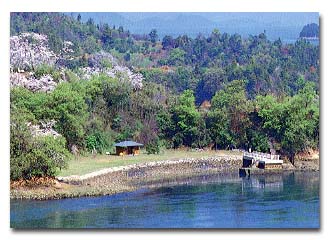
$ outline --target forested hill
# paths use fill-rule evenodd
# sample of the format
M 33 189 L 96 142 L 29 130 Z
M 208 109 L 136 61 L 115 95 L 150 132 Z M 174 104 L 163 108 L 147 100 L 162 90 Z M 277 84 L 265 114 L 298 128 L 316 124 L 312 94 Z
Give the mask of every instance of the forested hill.
M 238 34 L 228 34 L 216 28 L 206 35 L 201 34 L 193 38 L 186 35 L 158 37 L 157 29 L 151 29 L 147 35 L 132 34 L 129 29 L 104 23 L 96 23 L 92 18 L 83 23 L 81 16 L 73 17 L 60 13 L 11 13 L 11 20 L 11 128 L 11 158 L 18 167 L 29 168 L 30 159 L 46 159 L 55 157 L 46 155 L 54 151 L 59 153 L 56 163 L 61 164 L 66 151 L 111 151 L 114 141 L 130 139 L 144 143 L 150 153 L 159 151 L 160 147 L 176 148 L 181 147 L 241 148 L 267 151 L 272 148 L 292 158 L 296 153 L 319 147 L 319 138 L 319 48 L 302 39 L 292 44 L 285 44 L 279 39 L 271 42 L 264 32 L 244 38 Z M 11 173 L 12 177 L 32 173 L 28 168 Z M 44 138 L 50 131 L 58 140 Z M 20 163 L 23 156 L 27 163 L 23 167 Z
M 319 38 L 319 25 L 314 23 L 309 24 L 305 25 L 300 33 L 300 37 L 303 38 Z
M 89 19 L 86 23 L 82 23 L 78 16 L 78 20 L 74 19 L 67 15 L 55 13 L 24 13 L 11 15 L 11 34 L 16 35 L 23 32 L 34 32 L 48 35 L 50 48 L 57 52 L 61 49 L 64 41 L 71 41 L 73 45 L 74 55 L 78 57 L 77 61 L 68 63 L 70 68 L 74 68 L 84 64 L 79 58 L 87 54 L 91 54 L 103 50 L 109 52 L 127 66 L 138 68 L 148 81 L 159 83 L 176 92 L 181 92 L 186 89 L 194 90 L 198 105 L 204 100 L 210 100 L 216 91 L 220 90 L 222 85 L 235 79 L 242 79 L 247 81 L 247 92 L 250 97 L 260 94 L 272 92 L 277 95 L 284 93 L 291 95 L 297 93 L 299 86 L 297 80 L 300 76 L 309 81 L 314 81 L 318 86 L 319 74 L 319 46 L 313 46 L 305 41 L 298 41 L 294 44 L 283 44 L 281 40 L 269 41 L 264 33 L 244 39 L 239 34 L 229 35 L 216 29 L 207 36 L 200 35 L 195 38 L 191 38 L 185 35 L 174 38 L 170 36 L 166 36 L 158 41 L 157 29 L 151 30 L 148 35 L 132 35 L 129 30 L 121 27 L 115 28 L 107 24 L 95 24 L 93 19 Z

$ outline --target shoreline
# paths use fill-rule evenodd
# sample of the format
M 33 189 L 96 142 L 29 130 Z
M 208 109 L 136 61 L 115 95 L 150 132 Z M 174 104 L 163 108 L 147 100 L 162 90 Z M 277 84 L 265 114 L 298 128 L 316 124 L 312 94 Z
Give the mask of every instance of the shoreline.
M 45 200 L 108 195 L 124 192 L 128 192 L 137 190 L 143 187 L 153 187 L 156 182 L 159 185 L 165 185 L 174 182 L 195 177 L 229 173 L 238 174 L 239 169 L 242 165 L 242 156 L 220 156 L 196 158 L 186 158 L 175 160 L 158 161 L 139 164 L 134 164 L 125 166 L 108 168 L 97 171 L 80 176 L 57 177 L 52 184 L 29 186 L 13 187 L 10 191 L 10 199 L 13 200 Z M 263 170 L 253 174 L 277 174 L 290 171 L 319 171 L 319 162 L 317 158 L 313 160 L 297 160 L 294 166 L 289 163 L 283 163 L 283 170 Z

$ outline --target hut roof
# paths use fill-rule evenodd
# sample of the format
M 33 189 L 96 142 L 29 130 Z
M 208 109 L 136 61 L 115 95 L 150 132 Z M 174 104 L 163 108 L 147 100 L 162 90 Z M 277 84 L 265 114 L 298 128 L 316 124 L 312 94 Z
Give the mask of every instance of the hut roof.
M 118 143 L 117 143 L 113 146 L 120 147 L 126 147 L 139 146 L 143 146 L 143 144 L 132 141 L 123 141 Z

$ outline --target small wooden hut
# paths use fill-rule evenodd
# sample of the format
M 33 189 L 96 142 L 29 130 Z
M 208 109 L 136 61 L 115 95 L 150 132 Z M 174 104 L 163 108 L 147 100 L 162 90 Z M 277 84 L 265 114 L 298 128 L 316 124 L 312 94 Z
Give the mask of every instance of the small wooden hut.
M 132 141 L 124 141 L 115 144 L 116 150 L 116 155 L 139 155 L 140 151 L 140 147 L 144 146 L 143 145 L 143 144 Z

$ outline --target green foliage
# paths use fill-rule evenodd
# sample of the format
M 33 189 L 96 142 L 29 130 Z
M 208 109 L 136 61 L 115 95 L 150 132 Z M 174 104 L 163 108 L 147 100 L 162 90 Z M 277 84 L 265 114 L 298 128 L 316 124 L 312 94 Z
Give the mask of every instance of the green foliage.
M 26 89 L 21 87 L 19 87 L 11 89 L 10 100 L 11 100 L 11 104 L 22 111 L 26 112 L 25 118 L 26 116 L 26 121 L 29 121 L 35 123 L 38 121 L 36 120 L 42 120 L 49 119 L 49 110 L 48 106 L 50 99 L 49 95 L 45 93 L 41 92 L 38 92 L 34 93 Z
M 103 68 L 110 68 L 110 70 L 113 66 L 113 64 L 107 59 L 101 59 L 101 63 L 100 63 Z
M 274 138 L 277 142 L 281 144 L 281 149 L 283 153 L 293 158 L 296 153 L 302 152 L 310 148 L 318 148 L 319 140 L 319 101 L 312 83 L 306 83 L 303 89 L 300 90 L 298 94 L 292 97 L 281 100 L 276 100 L 273 96 L 258 97 L 257 102 L 258 114 L 262 121 L 262 128 L 269 136 Z
M 182 50 L 178 48 L 176 48 L 172 50 L 171 51 L 168 58 L 167 63 L 170 65 L 180 65 L 184 63 L 185 55 L 185 51 Z
M 31 134 L 26 121 L 26 115 L 14 106 L 13 105 L 11 113 L 10 136 L 10 180 L 24 179 L 28 179 L 35 177 L 55 176 L 58 170 L 65 167 L 70 157 L 70 155 L 66 147 L 66 140 L 62 137 L 55 138 L 51 136 L 39 137 L 33 137 Z
M 75 144 L 82 147 L 85 131 L 84 128 L 87 116 L 87 106 L 85 102 L 85 93 L 80 87 L 78 83 L 60 83 L 53 92 L 49 94 L 41 92 L 36 92 L 34 93 L 22 88 L 13 88 L 11 91 L 11 103 L 21 110 L 26 112 L 26 121 L 30 121 L 37 124 L 40 121 L 56 120 L 56 130 L 65 137 L 68 145 Z
M 87 149 L 90 151 L 92 151 L 96 149 L 98 143 L 97 142 L 96 136 L 94 135 L 88 135 L 86 138 L 85 142 L 87 143 L 85 144 Z
M 269 144 L 269 140 L 266 134 L 263 132 L 259 130 L 257 131 L 252 131 L 251 142 L 251 146 L 254 151 L 265 152 L 269 152 L 269 148 L 270 148 Z
M 307 84 L 299 93 L 290 99 L 288 108 L 287 109 L 287 113 L 286 120 L 283 125 L 284 131 L 282 142 L 282 148 L 291 154 L 295 154 L 301 152 L 310 148 L 314 148 L 318 147 L 319 127 L 319 103 L 317 98 L 312 84 Z
M 229 147 L 230 146 L 235 145 L 234 137 L 232 133 L 231 134 L 230 123 L 229 114 L 223 109 L 214 109 L 208 113 L 206 121 L 207 126 L 208 130 L 209 128 L 211 133 L 211 138 L 215 144 L 215 148 L 219 148 L 228 149 Z
M 110 151 L 113 141 L 132 139 L 144 143 L 148 152 L 158 152 L 161 143 L 169 147 L 203 147 L 214 143 L 216 148 L 246 148 L 251 147 L 255 150 L 268 151 L 270 143 L 277 146 L 281 153 L 290 156 L 310 148 L 317 148 L 319 144 L 319 47 L 301 39 L 292 44 L 285 44 L 279 40 L 269 41 L 265 33 L 244 38 L 238 34 L 221 33 L 216 29 L 208 36 L 199 35 L 194 38 L 184 35 L 176 37 L 165 36 L 162 42 L 158 41 L 157 29 L 153 29 L 149 35 L 133 34 L 121 27 L 115 28 L 103 23 L 96 25 L 92 18 L 85 23 L 78 19 L 59 13 L 11 13 L 11 36 L 30 31 L 48 35 L 50 48 L 61 56 L 64 40 L 73 42 L 73 53 L 66 59 L 62 59 L 53 67 L 42 64 L 36 68 L 34 74 L 36 78 L 49 74 L 57 81 L 64 76 L 66 82 L 59 84 L 52 93 L 33 92 L 17 87 L 11 89 L 11 109 L 18 112 L 17 120 L 12 113 L 13 122 L 20 121 L 20 126 L 13 129 L 13 147 L 11 153 L 13 169 L 30 169 L 30 160 L 40 163 L 39 167 L 49 164 L 50 156 L 39 149 L 23 152 L 36 146 L 49 149 L 51 140 L 37 139 L 31 137 L 25 123 L 30 122 L 36 124 L 41 121 L 56 120 L 56 129 L 64 137 L 68 148 L 74 145 L 90 151 L 95 148 L 99 152 Z M 142 73 L 145 79 L 142 90 L 134 90 L 130 84 L 120 80 L 118 76 L 111 78 L 105 75 L 95 76 L 88 81 L 81 81 L 75 73 L 82 67 L 88 66 L 88 55 L 101 50 L 110 52 L 120 62 L 124 62 Z M 200 111 L 195 107 L 205 100 L 211 100 L 211 109 Z M 112 68 L 112 63 L 104 59 L 100 65 L 104 68 Z M 34 170 L 33 174 L 53 174 L 53 169 L 44 171 Z M 22 170 L 11 173 L 14 178 L 22 177 Z M 55 144 L 62 147 L 63 142 Z M 64 71 L 58 69 L 65 67 Z
M 257 96 L 256 101 L 256 107 L 258 112 L 258 116 L 262 119 L 262 127 L 265 132 L 279 140 L 283 134 L 283 121 L 284 123 L 286 118 L 285 111 L 286 107 L 287 109 L 287 101 L 285 98 L 282 102 L 278 100 L 273 96 L 269 95 L 265 96 Z
M 51 118 L 56 121 L 56 128 L 60 134 L 62 134 L 66 139 L 69 146 L 74 144 L 78 146 L 82 146 L 85 132 L 85 126 L 88 114 L 87 111 L 87 106 L 85 102 L 83 89 L 80 89 L 79 84 L 61 83 L 57 87 L 50 95 L 50 99 L 49 108 Z
M 159 154 L 160 152 L 160 142 L 158 139 L 154 141 L 147 144 L 146 147 L 147 154 Z
M 107 151 L 109 151 L 109 153 L 112 149 L 113 141 L 110 134 L 105 133 L 100 131 L 95 131 L 94 133 L 87 136 L 85 140 L 86 148 L 90 151 L 96 150 L 99 153 L 103 153 Z
M 220 68 L 208 68 L 202 73 L 201 74 L 201 79 L 198 83 L 196 90 L 196 97 L 197 103 L 201 104 L 204 100 L 208 100 L 212 98 L 218 90 L 219 92 L 227 82 L 227 77 L 225 74 L 224 70 Z
M 200 113 L 197 110 L 195 106 L 195 99 L 192 90 L 185 90 L 182 95 L 179 96 L 178 102 L 171 111 L 172 113 L 172 120 L 174 128 L 174 134 L 173 139 L 174 147 L 179 147 L 180 145 L 191 146 L 198 141 L 198 124 L 201 117 Z
M 47 64 L 43 64 L 38 66 L 37 66 L 34 71 L 34 76 L 38 79 L 44 75 L 48 75 L 47 74 L 51 75 L 55 82 L 59 82 L 59 81 L 61 78 L 61 73 L 52 66 L 46 65 Z
M 247 131 L 251 126 L 252 124 L 250 120 L 249 115 L 252 111 L 252 107 L 251 102 L 247 99 L 245 89 L 245 82 L 240 80 L 235 80 L 225 85 L 223 90 L 218 91 L 212 99 L 212 111 L 209 115 L 211 119 L 210 121 L 212 134 L 216 143 L 225 146 L 232 145 L 238 147 L 246 147 L 248 143 L 248 138 Z M 223 124 L 223 127 L 220 125 Z
M 31 150 L 26 154 L 26 158 L 29 162 L 29 168 L 23 172 L 23 178 L 29 178 L 33 176 L 41 177 L 48 176 L 55 176 L 58 170 L 62 168 L 66 167 L 70 154 L 66 148 L 66 140 L 62 137 L 55 138 L 51 136 L 46 137 L 38 137 L 34 143 Z

